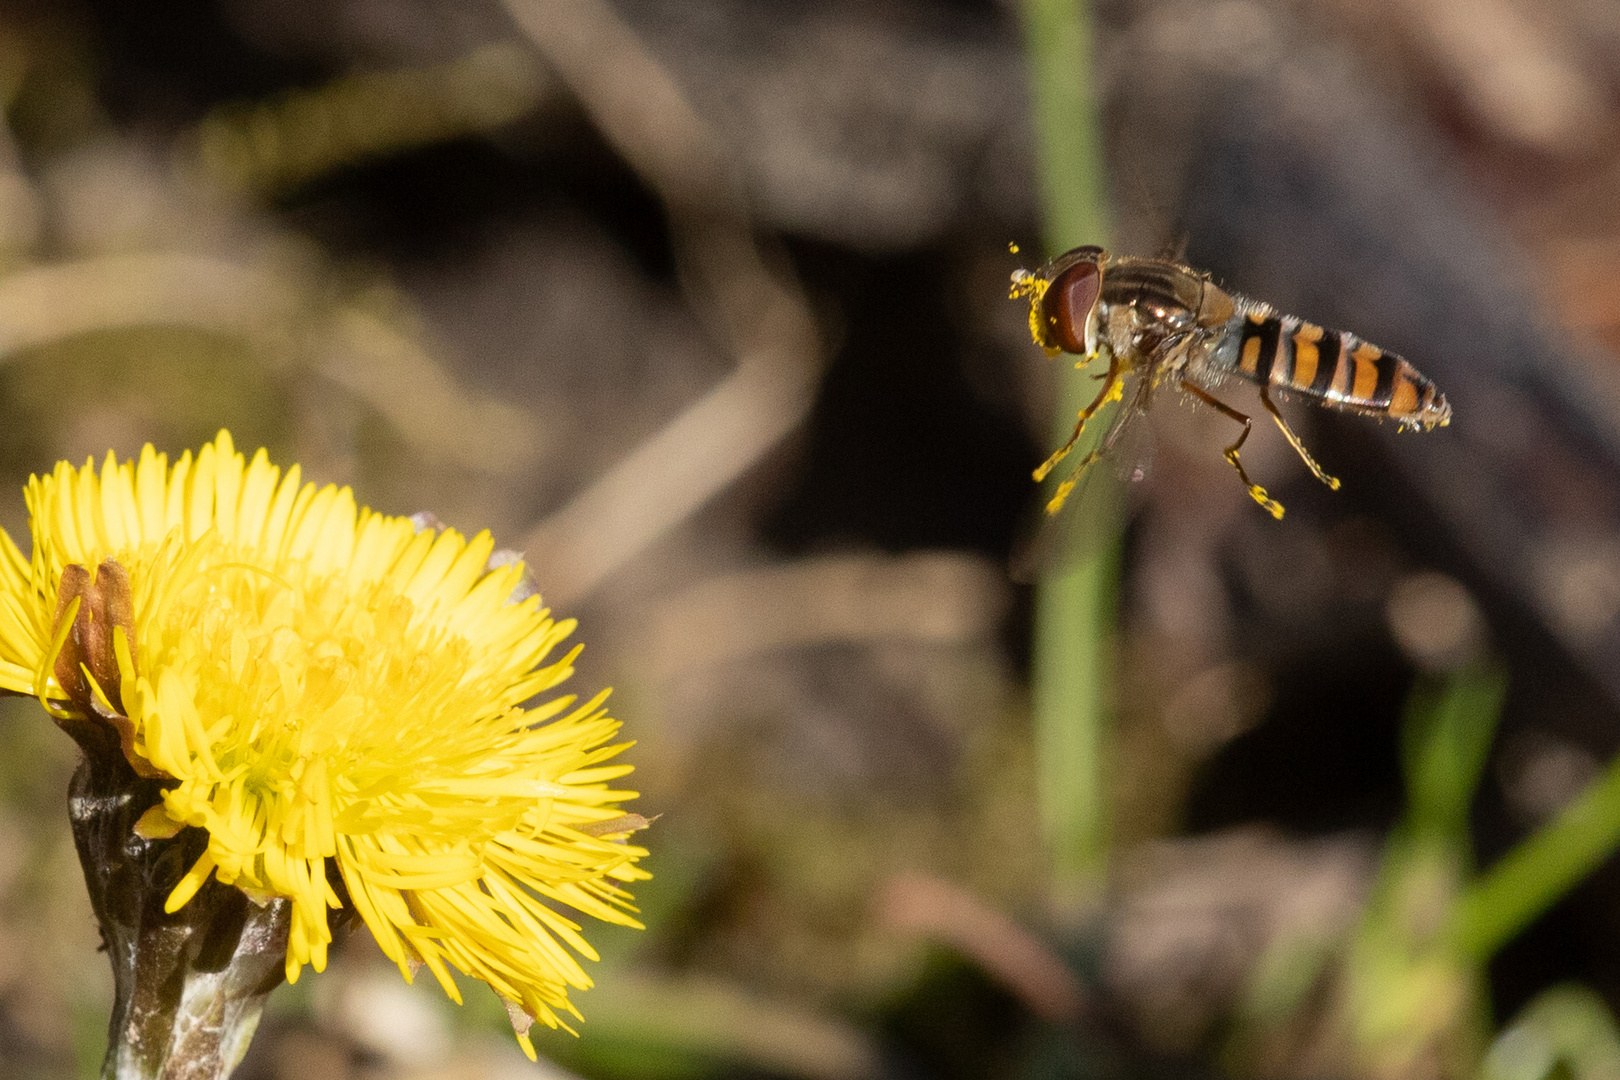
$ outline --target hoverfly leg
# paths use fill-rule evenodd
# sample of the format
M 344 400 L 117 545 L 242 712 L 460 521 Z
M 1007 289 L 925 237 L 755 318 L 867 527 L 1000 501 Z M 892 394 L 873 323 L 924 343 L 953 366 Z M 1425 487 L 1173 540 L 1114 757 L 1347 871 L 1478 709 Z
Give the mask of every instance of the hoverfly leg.
M 1281 414 L 1269 394 L 1269 386 L 1263 386 L 1260 391 L 1260 399 L 1277 424 L 1286 439 L 1314 475 L 1331 490 L 1339 490 L 1341 481 L 1327 473 L 1311 456 Z
M 1240 461 L 1239 451 L 1252 429 L 1251 418 L 1218 400 L 1202 388 L 1183 377 L 1180 381 L 1180 388 L 1244 426 L 1243 430 L 1234 443 L 1225 450 L 1224 457 L 1235 468 L 1252 498 L 1277 520 L 1284 516 L 1284 506 L 1269 496 L 1266 490 L 1252 481 Z
M 1062 508 L 1086 469 L 1100 458 L 1102 451 L 1094 449 L 1084 456 L 1064 481 L 1060 483 L 1053 496 L 1046 505 L 1045 510 L 1048 515 L 1056 515 Z
M 1078 441 L 1091 417 L 1108 401 L 1121 396 L 1123 390 L 1122 379 L 1124 365 L 1118 356 L 1111 356 L 1103 387 L 1093 401 L 1078 414 L 1078 421 L 1069 439 L 1032 473 L 1036 482 L 1042 482 L 1055 466 L 1066 457 Z M 1060 507 L 1079 472 L 1096 457 L 1088 454 L 1088 460 L 1083 461 L 1065 488 L 1060 488 L 1060 495 L 1054 501 Z

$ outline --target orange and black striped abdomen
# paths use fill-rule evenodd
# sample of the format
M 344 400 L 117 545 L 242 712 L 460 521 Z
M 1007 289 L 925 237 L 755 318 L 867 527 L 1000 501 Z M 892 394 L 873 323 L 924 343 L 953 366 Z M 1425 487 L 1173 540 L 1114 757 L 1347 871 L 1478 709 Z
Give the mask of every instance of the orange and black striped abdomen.
M 1349 334 L 1276 313 L 1252 311 L 1235 317 L 1226 332 L 1235 342 L 1235 351 L 1227 352 L 1233 372 L 1249 380 L 1317 400 L 1324 404 L 1370 415 L 1387 416 L 1403 423 L 1427 425 L 1440 397 L 1433 383 L 1402 357 Z

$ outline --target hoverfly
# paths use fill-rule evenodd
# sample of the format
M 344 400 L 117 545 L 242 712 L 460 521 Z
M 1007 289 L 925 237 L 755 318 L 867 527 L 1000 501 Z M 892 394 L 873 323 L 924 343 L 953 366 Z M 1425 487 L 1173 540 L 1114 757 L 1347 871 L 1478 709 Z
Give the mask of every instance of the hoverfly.
M 1270 305 L 1221 289 L 1204 273 L 1169 259 L 1112 256 L 1098 246 L 1071 249 L 1032 272 L 1021 269 L 1013 273 L 1011 297 L 1029 300 L 1031 336 L 1051 357 L 1065 352 L 1080 356 L 1079 368 L 1100 357 L 1109 363 L 1100 392 L 1080 413 L 1072 436 L 1033 473 L 1039 483 L 1072 451 L 1091 418 L 1109 401 L 1122 402 L 1108 433 L 1082 458 L 1046 505 L 1047 514 L 1057 514 L 1086 469 L 1111 449 L 1124 427 L 1148 408 L 1158 387 L 1167 381 L 1243 426 L 1237 438 L 1224 452 L 1254 500 L 1278 520 L 1285 508 L 1249 477 L 1238 454 L 1253 426 L 1250 417 L 1217 399 L 1213 393 L 1232 375 L 1259 385 L 1261 402 L 1310 471 L 1333 491 L 1341 486 L 1311 456 L 1273 403 L 1271 390 L 1297 394 L 1324 406 L 1395 421 L 1404 428 L 1428 430 L 1450 424 L 1451 408 L 1434 383 L 1402 358 L 1349 333 L 1331 330 L 1276 311 Z M 1136 375 L 1129 400 L 1125 399 L 1127 376 Z

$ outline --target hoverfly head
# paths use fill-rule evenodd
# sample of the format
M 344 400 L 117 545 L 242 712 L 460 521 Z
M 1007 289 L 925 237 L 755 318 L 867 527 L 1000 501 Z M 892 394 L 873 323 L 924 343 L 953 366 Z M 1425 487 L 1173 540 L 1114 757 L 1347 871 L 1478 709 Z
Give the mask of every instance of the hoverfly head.
M 1074 249 L 1050 261 L 1033 276 L 1046 283 L 1038 298 L 1032 297 L 1032 325 L 1037 342 L 1051 352 L 1060 351 L 1087 357 L 1095 354 L 1098 342 L 1100 298 L 1107 255 L 1101 247 L 1087 246 Z

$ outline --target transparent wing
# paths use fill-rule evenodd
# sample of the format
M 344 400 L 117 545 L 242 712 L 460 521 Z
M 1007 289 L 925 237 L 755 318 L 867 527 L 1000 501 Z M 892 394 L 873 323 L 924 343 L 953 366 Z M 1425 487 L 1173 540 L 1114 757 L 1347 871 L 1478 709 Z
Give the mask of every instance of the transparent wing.
M 1099 459 L 1086 469 L 1059 513 L 1047 514 L 1046 505 L 1051 496 L 1052 480 L 1037 490 L 1021 520 L 1010 560 L 1009 573 L 1015 581 L 1030 583 L 1070 564 L 1077 558 L 1112 542 L 1112 534 L 1122 527 L 1131 485 L 1148 477 L 1154 445 L 1149 426 L 1141 421 L 1143 411 L 1129 390 L 1098 446 Z

